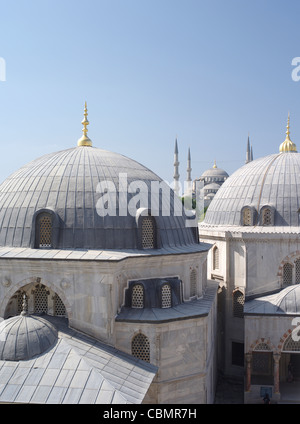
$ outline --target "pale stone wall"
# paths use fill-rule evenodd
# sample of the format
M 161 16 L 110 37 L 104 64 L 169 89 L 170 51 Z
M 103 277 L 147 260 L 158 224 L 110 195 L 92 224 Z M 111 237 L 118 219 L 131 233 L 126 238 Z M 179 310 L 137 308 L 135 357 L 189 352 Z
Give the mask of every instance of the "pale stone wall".
M 225 359 L 224 364 L 224 371 L 226 375 L 242 376 L 244 372 L 242 367 L 232 365 L 232 342 L 244 343 L 244 319 L 233 317 L 233 292 L 237 287 L 247 295 L 256 295 L 280 289 L 282 285 L 282 266 L 285 261 L 293 262 L 300 257 L 300 241 L 297 234 L 267 233 L 251 232 L 251 229 L 245 228 L 245 232 L 222 230 L 216 227 L 209 230 L 199 226 L 200 240 L 219 247 L 219 270 L 213 270 L 212 249 L 208 252 L 208 261 L 207 272 L 208 278 L 212 277 L 219 280 L 220 286 L 225 286 L 226 295 L 224 317 L 225 321 L 224 338 Z
M 156 324 L 147 324 L 116 322 L 115 318 L 124 303 L 124 294 L 130 280 L 138 279 L 171 277 L 178 276 L 183 282 L 183 300 L 188 303 L 191 299 L 190 270 L 196 270 L 197 278 L 197 299 L 203 296 L 203 281 L 206 287 L 206 267 L 207 251 L 187 254 L 132 257 L 117 261 L 43 260 L 17 259 L 0 259 L 0 317 L 7 317 L 13 310 L 9 303 L 18 289 L 27 290 L 30 298 L 33 287 L 39 283 L 49 288 L 50 296 L 57 292 L 65 306 L 70 326 L 130 354 L 132 337 L 141 330 L 149 339 L 151 348 L 150 353 L 150 362 L 158 366 L 159 370 L 156 378 L 149 390 L 145 402 L 170 403 L 200 403 L 213 402 L 216 378 L 215 354 L 216 338 L 216 298 L 212 303 L 212 308 L 207 316 Z M 33 300 L 31 297 L 28 304 L 31 309 Z M 49 302 L 51 314 L 51 298 Z
M 138 332 L 142 332 L 150 340 L 150 362 L 160 368 L 144 402 L 149 403 L 169 404 L 174 403 L 213 403 L 214 398 L 216 378 L 215 349 L 216 340 L 215 311 L 215 301 L 209 316 L 195 319 L 183 320 L 161 324 L 132 323 L 116 322 L 116 348 L 131 354 L 131 340 Z

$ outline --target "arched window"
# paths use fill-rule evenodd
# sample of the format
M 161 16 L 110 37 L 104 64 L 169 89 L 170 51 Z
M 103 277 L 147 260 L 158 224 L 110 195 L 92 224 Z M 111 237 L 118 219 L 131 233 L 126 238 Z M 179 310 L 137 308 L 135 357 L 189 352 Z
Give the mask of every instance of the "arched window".
M 263 225 L 267 226 L 272 225 L 272 215 L 271 209 L 267 208 L 264 208 L 262 212 L 262 225 Z
M 171 292 L 171 288 L 169 284 L 164 284 L 161 289 L 161 307 L 164 308 L 170 308 L 172 305 Z
M 298 340 L 299 334 L 298 332 L 297 337 L 296 341 L 295 339 L 294 341 L 295 337 L 293 337 L 293 332 L 292 334 L 288 336 L 288 337 L 284 343 L 282 350 L 282 352 L 300 352 L 300 340 Z
M 239 318 L 243 318 L 244 297 L 244 294 L 239 290 L 235 290 L 233 293 L 233 316 Z
M 50 214 L 46 213 L 41 213 L 37 218 L 37 247 L 42 248 L 51 248 L 52 246 L 52 217 Z
M 288 285 L 292 284 L 293 268 L 292 264 L 288 263 L 285 263 L 283 266 L 283 285 Z
M 138 358 L 147 362 L 150 362 L 150 345 L 149 340 L 144 334 L 140 333 L 137 334 L 137 335 L 133 337 L 131 344 L 131 348 L 132 354 L 134 357 Z
M 213 268 L 214 270 L 219 269 L 219 250 L 217 246 L 216 245 L 213 249 Z
M 196 269 L 192 269 L 190 273 L 190 297 L 196 296 L 197 294 L 197 273 Z
M 142 248 L 145 249 L 152 249 L 157 247 L 156 232 L 156 223 L 154 218 L 150 216 L 146 216 L 142 218 L 141 229 Z
M 251 226 L 252 224 L 251 209 L 248 207 L 247 207 L 243 209 L 243 213 L 242 222 L 243 226 Z
M 135 284 L 132 289 L 132 295 L 131 304 L 132 308 L 143 308 L 144 306 L 144 289 L 142 285 L 143 284 Z

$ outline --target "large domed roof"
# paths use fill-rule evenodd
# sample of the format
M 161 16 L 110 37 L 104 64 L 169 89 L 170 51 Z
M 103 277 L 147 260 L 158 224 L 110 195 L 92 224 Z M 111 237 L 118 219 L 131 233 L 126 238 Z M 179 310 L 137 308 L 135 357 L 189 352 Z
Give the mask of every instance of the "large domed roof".
M 54 326 L 44 319 L 40 317 L 24 314 L 22 314 L 8 319 L 1 322 L 0 327 L 0 360 L 7 360 L 12 361 L 27 360 L 42 353 L 52 346 L 53 346 L 57 339 L 57 331 Z
M 5 180 L 0 186 L 0 246 L 22 247 L 53 247 L 59 249 L 134 249 L 141 248 L 141 233 L 139 216 L 150 215 L 155 216 L 155 223 L 150 224 L 155 228 L 156 247 L 169 247 L 182 246 L 198 242 L 194 228 L 186 225 L 186 217 L 180 200 L 169 187 L 157 175 L 141 164 L 120 154 L 92 147 L 92 143 L 87 134 L 87 109 L 85 104 L 83 135 L 78 141 L 77 147 L 45 155 L 25 165 Z M 43 229 L 44 239 L 39 235 L 39 245 L 37 246 L 37 234 L 41 234 Z M 50 231 L 52 240 L 49 245 Z M 44 221 L 37 221 L 43 216 Z M 163 198 L 163 193 L 169 193 Z
M 275 154 L 255 160 L 245 165 L 229 177 L 224 183 L 218 191 L 210 205 L 205 217 L 204 224 L 213 225 L 241 225 L 241 212 L 243 207 L 249 206 L 256 211 L 256 219 L 253 224 L 258 225 L 259 215 L 262 207 L 266 206 L 270 206 L 274 212 L 274 226 L 299 226 L 300 222 L 300 154 L 293 152 Z

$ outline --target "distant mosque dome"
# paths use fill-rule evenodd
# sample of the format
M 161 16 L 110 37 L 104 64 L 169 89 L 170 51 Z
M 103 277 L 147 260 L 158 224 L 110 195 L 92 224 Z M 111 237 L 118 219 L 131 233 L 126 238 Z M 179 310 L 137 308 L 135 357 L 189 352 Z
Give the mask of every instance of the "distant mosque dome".
M 8 319 L 1 322 L 0 327 L 0 360 L 14 361 L 27 360 L 32 358 L 44 352 L 48 349 L 53 346 L 57 339 L 57 331 L 54 326 L 44 319 L 42 317 L 24 314 L 22 314 Z
M 226 181 L 229 176 L 227 172 L 222 169 L 217 167 L 215 160 L 213 167 L 203 172 L 200 178 L 194 180 L 193 185 L 193 191 L 197 197 L 200 195 L 201 191 L 203 192 L 204 204 L 205 207 L 208 207 L 211 203 L 214 197 L 220 188 L 222 184 Z M 198 182 L 203 184 L 203 189 L 201 188 L 201 184 L 197 187 Z
M 219 182 L 217 181 L 223 182 L 229 177 L 228 173 L 224 170 L 218 167 L 217 168 L 216 161 L 211 169 L 210 167 L 208 170 L 204 171 L 200 178 L 201 179 L 202 179 L 206 182 L 211 182 L 209 181 L 215 182 Z
M 300 226 L 300 155 L 296 149 L 296 145 L 289 139 L 289 118 L 288 120 L 286 140 L 280 146 L 280 152 L 250 162 L 239 169 L 227 179 L 215 196 L 205 216 L 204 224 L 210 225 L 237 226 L 254 226 L 258 225 L 269 226 Z

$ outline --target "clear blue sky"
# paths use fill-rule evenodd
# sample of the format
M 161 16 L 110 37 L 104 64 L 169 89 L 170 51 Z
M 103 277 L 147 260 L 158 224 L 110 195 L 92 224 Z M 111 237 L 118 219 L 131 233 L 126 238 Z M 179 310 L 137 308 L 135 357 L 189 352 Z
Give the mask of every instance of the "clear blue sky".
M 291 139 L 300 147 L 300 83 L 292 80 L 292 58 L 300 56 L 300 0 L 75 0 L 16 0 L 12 2 L 2 1 L 0 11 L 0 56 L 6 61 L 6 82 L 0 82 L 0 116 L 1 136 L 0 177 L 1 181 L 22 165 L 44 154 L 75 146 L 81 134 L 84 100 L 88 102 L 90 126 L 89 135 L 95 146 L 124 154 L 142 163 L 168 181 L 172 181 L 174 142 L 178 138 L 181 180 L 185 178 L 187 151 L 190 146 L 192 157 L 192 178 L 197 177 L 215 161 L 230 174 L 244 164 L 247 137 L 249 131 L 255 158 L 276 152 L 284 139 L 288 110 L 291 115 Z

